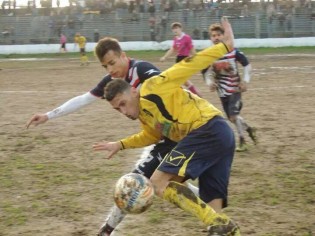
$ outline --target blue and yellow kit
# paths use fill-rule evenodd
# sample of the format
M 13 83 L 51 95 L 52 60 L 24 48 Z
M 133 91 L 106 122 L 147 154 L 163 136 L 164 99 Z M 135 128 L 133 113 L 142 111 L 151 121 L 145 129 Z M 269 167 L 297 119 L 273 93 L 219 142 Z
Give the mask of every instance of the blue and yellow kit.
M 139 118 L 142 125 L 142 131 L 136 134 L 121 140 L 124 148 L 137 148 L 147 146 L 158 142 L 161 138 L 166 137 L 176 142 L 180 141 L 189 133 L 205 124 L 215 116 L 222 116 L 221 111 L 216 108 L 207 101 L 181 88 L 181 85 L 190 77 L 197 72 L 208 66 L 218 59 L 225 55 L 228 51 L 227 47 L 222 43 L 199 52 L 194 56 L 186 59 L 174 65 L 160 74 L 152 77 L 144 82 L 140 90 L 140 113 Z

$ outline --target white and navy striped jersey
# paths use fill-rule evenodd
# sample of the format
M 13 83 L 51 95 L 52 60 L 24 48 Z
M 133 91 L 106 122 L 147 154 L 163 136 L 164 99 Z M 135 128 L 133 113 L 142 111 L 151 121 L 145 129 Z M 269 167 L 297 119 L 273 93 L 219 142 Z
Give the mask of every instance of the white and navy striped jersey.
M 237 62 L 239 62 L 243 67 L 248 66 L 249 62 L 245 55 L 237 49 L 230 52 L 223 57 L 216 61 L 212 66 L 207 69 L 202 71 L 203 75 L 205 79 L 209 79 L 213 82 L 217 84 L 218 86 L 217 90 L 220 97 L 225 97 L 237 92 L 239 92 L 239 85 L 241 80 L 239 75 Z
M 136 88 L 139 90 L 143 82 L 147 79 L 153 76 L 160 74 L 161 72 L 158 68 L 151 64 L 151 63 L 143 61 L 138 61 L 130 58 L 129 63 L 129 70 L 127 75 L 125 79 L 131 86 Z M 105 87 L 112 79 L 111 75 L 107 74 L 98 84 L 97 86 L 90 91 L 90 93 L 97 97 L 101 97 L 104 98 L 104 89 Z

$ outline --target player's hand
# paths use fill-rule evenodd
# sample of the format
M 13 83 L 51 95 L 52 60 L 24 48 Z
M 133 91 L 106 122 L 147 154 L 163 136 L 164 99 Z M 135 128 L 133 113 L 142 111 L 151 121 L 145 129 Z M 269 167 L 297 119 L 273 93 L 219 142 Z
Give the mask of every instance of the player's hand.
M 240 92 L 246 92 L 247 90 L 247 84 L 245 82 L 241 82 L 239 85 Z
M 93 147 L 94 151 L 101 151 L 105 150 L 109 152 L 107 158 L 105 159 L 109 159 L 113 157 L 118 151 L 122 149 L 121 143 L 119 142 L 110 142 L 104 141 L 94 144 Z
M 224 34 L 223 41 L 229 49 L 230 50 L 232 50 L 234 47 L 234 36 L 231 24 L 229 22 L 228 18 L 224 16 L 221 19 L 221 24 L 224 29 Z
M 160 60 L 160 62 L 163 62 L 167 59 L 165 57 L 161 57 Z
M 209 87 L 210 91 L 213 92 L 217 90 L 218 86 L 216 83 L 212 83 Z
M 27 121 L 26 128 L 28 129 L 30 125 L 32 125 L 37 126 L 37 125 L 45 123 L 48 119 L 48 116 L 45 114 L 35 114 L 35 116 L 34 114 L 28 122 Z

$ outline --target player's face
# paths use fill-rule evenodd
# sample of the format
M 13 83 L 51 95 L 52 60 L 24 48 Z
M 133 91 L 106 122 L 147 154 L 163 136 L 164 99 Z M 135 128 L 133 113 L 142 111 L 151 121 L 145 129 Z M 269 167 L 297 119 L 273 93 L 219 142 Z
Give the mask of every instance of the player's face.
M 113 78 L 120 78 L 124 79 L 127 76 L 129 67 L 129 61 L 125 53 L 123 52 L 119 55 L 113 51 L 111 50 L 107 52 L 103 58 L 102 63 L 102 65 L 108 72 Z
M 173 34 L 176 36 L 180 36 L 182 33 L 182 28 L 178 27 L 176 27 L 172 29 Z
M 115 109 L 130 119 L 135 120 L 139 117 L 140 110 L 139 101 L 139 95 L 136 89 L 131 87 L 130 91 L 127 91 L 123 93 L 117 94 L 114 98 L 110 103 L 114 109 Z
M 223 40 L 223 36 L 225 36 L 219 31 L 211 31 L 210 34 L 210 40 L 211 40 L 213 44 L 217 44 L 221 42 Z

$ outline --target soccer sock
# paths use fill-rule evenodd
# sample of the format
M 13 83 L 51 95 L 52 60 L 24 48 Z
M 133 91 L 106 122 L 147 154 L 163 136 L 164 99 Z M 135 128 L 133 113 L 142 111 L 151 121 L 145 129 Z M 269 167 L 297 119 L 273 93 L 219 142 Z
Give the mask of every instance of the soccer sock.
M 126 214 L 121 211 L 117 206 L 113 206 L 110 213 L 107 218 L 106 220 L 106 224 L 110 226 L 112 229 L 113 230 L 117 227 L 119 223 L 123 220 L 126 215 Z
M 84 59 L 85 56 L 83 56 L 81 55 L 80 59 L 81 63 L 84 63 L 85 62 Z
M 244 139 L 243 125 L 243 121 L 242 123 L 243 119 L 239 116 L 237 116 L 235 122 L 236 127 L 238 134 L 241 139 Z
M 238 117 L 240 120 L 243 126 L 243 130 L 247 130 L 249 127 L 249 126 L 241 116 L 238 116 Z
M 187 182 L 186 185 L 196 196 L 199 196 L 199 188 L 190 183 Z
M 231 220 L 225 215 L 216 213 L 209 205 L 204 202 L 198 197 L 188 188 L 184 185 L 176 182 L 171 181 L 168 185 L 164 191 L 163 195 L 163 199 L 164 199 L 177 206 L 183 210 L 195 216 L 199 219 L 206 225 L 225 225 Z

